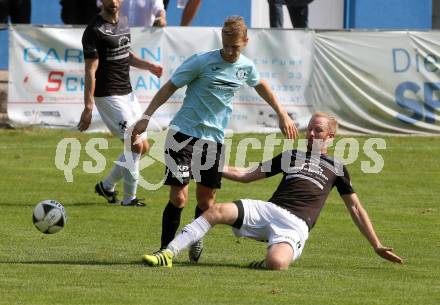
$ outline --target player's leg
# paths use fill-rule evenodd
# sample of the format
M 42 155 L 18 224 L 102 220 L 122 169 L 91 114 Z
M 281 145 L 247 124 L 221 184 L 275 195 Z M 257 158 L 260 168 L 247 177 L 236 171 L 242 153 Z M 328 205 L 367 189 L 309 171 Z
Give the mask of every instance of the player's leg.
M 122 203 L 123 205 L 134 206 L 141 206 L 145 204 L 139 200 L 136 195 L 137 193 L 138 181 L 140 173 L 139 168 L 139 164 L 141 156 L 147 152 L 149 148 L 149 144 L 146 138 L 145 134 L 141 135 L 136 136 L 137 139 L 132 143 L 130 143 L 131 147 L 125 150 L 125 154 L 130 154 L 132 158 L 133 162 L 131 169 L 126 167 L 123 171 L 124 185 L 124 199 Z
M 216 193 L 216 189 L 202 185 L 201 183 L 197 183 L 196 191 L 197 205 L 195 211 L 195 215 L 194 220 L 201 216 L 203 212 L 207 210 L 215 204 Z M 196 241 L 191 245 L 189 250 L 188 255 L 190 262 L 197 263 L 203 251 L 204 247 L 203 239 L 201 239 Z
M 117 203 L 115 188 L 119 180 L 123 179 L 124 183 L 124 196 L 122 204 L 126 206 L 144 206 L 145 204 L 138 200 L 136 196 L 138 178 L 139 176 L 139 162 L 141 154 L 145 152 L 148 148 L 148 143 L 146 140 L 146 134 L 138 135 L 142 140 L 133 145 L 129 145 L 119 157 L 106 178 L 95 186 L 95 191 L 100 195 L 106 198 L 109 203 Z M 132 137 L 126 131 L 130 125 L 134 124 L 138 118 L 142 115 L 142 111 L 134 93 L 120 96 L 95 97 L 95 103 L 97 108 L 103 121 L 112 134 L 116 136 L 125 144 L 131 141 L 123 141 L 127 137 Z
M 170 186 L 169 201 L 163 211 L 162 222 L 161 249 L 164 249 L 174 237 L 180 224 L 181 211 L 187 205 L 188 191 L 188 187 L 191 177 L 191 157 L 193 148 L 192 143 L 192 138 L 188 136 L 171 129 L 168 132 L 165 146 L 166 174 L 166 178 L 164 184 Z
M 10 14 L 11 23 L 22 23 L 26 24 L 31 22 L 31 0 L 14 0 L 16 1 L 11 1 Z
M 119 96 L 110 96 L 108 97 L 95 97 L 95 104 L 102 120 L 111 133 L 123 141 L 124 137 L 124 133 L 127 126 L 127 121 L 120 115 L 124 110 Z M 114 163 L 112 168 L 107 176 L 100 182 L 95 185 L 95 192 L 107 199 L 108 203 L 117 203 L 117 193 L 115 189 L 117 184 L 123 178 L 124 165 L 126 162 L 125 154 L 122 152 Z
M 289 5 L 288 8 L 289 13 L 293 28 L 307 28 L 308 26 L 308 5 L 298 6 Z
M 160 249 L 165 249 L 167 246 L 173 239 L 180 225 L 181 213 L 183 209 L 187 204 L 188 192 L 188 183 L 183 185 L 171 185 L 169 195 L 169 201 L 165 208 L 163 212 L 162 219 L 161 245 Z
M 273 28 L 282 28 L 284 19 L 283 16 L 283 1 L 279 0 L 268 0 L 269 8 L 270 27 Z
M 303 220 L 292 214 L 287 210 L 269 202 L 265 204 L 265 210 L 269 213 L 271 220 L 268 225 L 266 231 L 267 233 L 268 247 L 265 259 L 261 261 L 254 262 L 250 264 L 250 268 L 277 270 L 284 270 L 288 269 L 289 265 L 301 255 L 304 245 L 308 237 L 308 229 L 307 225 Z
M 212 206 L 199 217 L 189 224 L 185 226 L 182 230 L 166 248 L 170 250 L 176 255 L 194 243 L 194 242 L 203 238 L 212 227 L 218 224 L 232 225 L 236 222 L 238 215 L 238 210 L 235 203 L 225 203 L 221 204 L 217 204 Z
M 215 204 L 216 193 L 217 189 L 221 188 L 221 183 L 222 175 L 219 169 L 223 167 L 224 161 L 224 154 L 222 154 L 222 144 L 211 141 L 201 140 L 199 139 L 194 145 L 192 161 L 193 162 L 192 173 L 197 183 L 196 193 L 197 203 L 195 211 L 195 220 L 206 210 L 207 210 Z M 204 248 L 203 239 L 200 239 L 191 246 L 188 253 L 190 262 L 198 262 Z
M 124 197 L 121 203 L 124 206 L 144 206 L 145 204 L 137 196 L 137 191 L 139 176 L 140 175 L 139 168 L 139 164 L 141 156 L 147 152 L 149 148 L 148 142 L 146 138 L 146 134 L 144 134 L 136 137 L 139 138 L 134 143 L 130 143 L 126 140 L 124 144 L 130 145 L 129 149 L 125 149 L 126 159 L 131 158 L 130 162 L 127 163 L 122 172 L 123 174 Z
M 120 116 L 124 122 L 124 146 L 125 144 L 124 153 L 125 151 L 127 161 L 123 171 L 124 193 L 124 197 L 121 204 L 124 206 L 146 206 L 141 200 L 137 198 L 137 189 L 139 177 L 139 164 L 141 156 L 147 151 L 149 147 L 147 139 L 147 133 L 145 132 L 133 139 L 132 130 L 133 125 L 141 118 L 143 114 L 142 109 L 135 94 L 133 92 L 121 98 L 121 109 Z
M 217 204 L 211 207 L 191 223 L 185 226 L 182 230 L 168 245 L 164 250 L 155 253 L 151 255 L 143 255 L 143 261 L 147 264 L 153 266 L 160 266 L 171 267 L 173 258 L 179 254 L 183 250 L 187 248 L 196 241 L 199 240 L 205 236 L 211 228 L 217 224 L 235 225 L 239 216 L 239 211 L 235 203 L 226 203 L 224 204 Z
M 289 243 L 285 242 L 280 243 L 272 244 L 267 250 L 265 261 L 265 265 L 266 269 L 275 270 L 287 270 L 290 264 L 293 260 L 294 255 L 294 251 L 292 247 Z
M 215 204 L 216 194 L 217 189 L 205 186 L 200 183 L 197 183 L 196 188 L 196 193 L 197 207 L 199 211 L 195 214 L 196 218 L 200 216 L 203 212 L 207 210 Z
M 78 1 L 66 0 L 62 0 L 60 1 L 61 9 L 61 20 L 62 20 L 64 24 L 73 24 L 71 25 L 81 24 L 81 14 L 84 14 Z
M 0 1 L 0 23 L 7 24 L 8 24 L 10 11 L 11 1 Z

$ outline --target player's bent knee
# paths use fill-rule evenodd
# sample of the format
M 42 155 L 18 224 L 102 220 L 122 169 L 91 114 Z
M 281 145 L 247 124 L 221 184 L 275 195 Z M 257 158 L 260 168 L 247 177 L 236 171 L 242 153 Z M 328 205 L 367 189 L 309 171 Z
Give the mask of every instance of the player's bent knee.
M 143 144 L 142 148 L 140 152 L 142 155 L 148 152 L 149 148 L 149 142 L 147 140 L 143 140 L 142 143 Z
M 186 205 L 187 200 L 187 196 L 185 194 L 179 193 L 177 194 L 171 194 L 170 196 L 170 200 L 172 204 L 176 207 L 180 208 L 184 208 Z
M 197 201 L 199 208 L 203 210 L 204 211 L 215 205 L 215 191 L 210 190 L 208 191 L 202 191 L 199 189 L 198 188 L 196 195 Z
M 271 259 L 266 259 L 266 268 L 270 270 L 287 270 L 290 264 L 290 261 L 286 261 L 285 259 L 277 258 L 269 258 Z
M 221 205 L 217 204 L 212 206 L 203 213 L 203 215 L 211 224 L 213 223 L 217 224 L 217 223 L 221 222 L 222 218 L 222 209 Z
M 214 205 L 207 209 L 204 214 L 210 216 L 210 218 L 216 219 L 221 215 L 221 211 L 219 205 Z
M 271 245 L 268 250 L 266 257 L 266 268 L 273 270 L 287 270 L 289 266 L 293 260 L 294 255 L 292 246 L 284 241 L 280 243 L 276 243 Z

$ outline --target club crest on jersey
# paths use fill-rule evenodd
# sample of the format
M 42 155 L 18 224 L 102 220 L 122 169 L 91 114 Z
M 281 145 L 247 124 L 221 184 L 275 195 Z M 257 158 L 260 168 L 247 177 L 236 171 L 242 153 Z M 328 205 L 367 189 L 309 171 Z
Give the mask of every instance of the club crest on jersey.
M 120 47 L 124 46 L 128 47 L 132 46 L 130 44 L 130 38 L 128 36 L 124 35 L 122 35 L 119 39 L 118 43 Z
M 249 71 L 247 69 L 243 68 L 238 68 L 237 73 L 236 71 L 236 75 L 237 79 L 242 80 L 247 78 L 249 73 Z

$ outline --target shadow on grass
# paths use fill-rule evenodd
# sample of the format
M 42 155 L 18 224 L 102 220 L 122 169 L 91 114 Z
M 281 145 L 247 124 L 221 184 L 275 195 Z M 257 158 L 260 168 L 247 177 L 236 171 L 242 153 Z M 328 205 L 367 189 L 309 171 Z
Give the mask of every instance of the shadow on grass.
M 62 205 L 66 207 L 73 206 L 106 206 L 104 207 L 111 206 L 119 206 L 119 204 L 110 204 L 100 201 L 102 202 L 82 202 L 66 203 L 62 203 Z M 29 207 L 34 208 L 37 203 L 37 202 L 34 204 L 12 203 L 0 203 L 0 206 L 5 207 Z
M 235 264 L 231 263 L 212 263 L 208 262 L 202 263 L 178 262 L 173 262 L 173 266 L 185 267 L 196 267 L 217 268 L 215 267 L 222 268 L 227 267 L 231 268 L 244 269 L 250 269 L 250 268 L 244 265 Z
M 92 261 L 90 260 L 86 261 L 76 260 L 78 261 L 68 260 L 39 260 L 41 261 L 34 260 L 29 261 L 0 261 L 0 264 L 16 264 L 21 265 L 19 264 L 28 265 L 77 265 L 100 266 L 105 266 L 128 265 L 137 265 L 142 266 L 143 264 L 138 261 L 126 262 L 96 261 Z
M 384 269 L 384 265 L 380 264 L 374 265 L 358 265 L 341 264 L 336 266 L 334 265 L 302 265 L 298 267 L 304 270 L 313 270 L 315 273 L 315 269 L 320 270 L 325 270 L 329 271 L 336 270 L 375 270 L 379 271 Z M 398 264 L 383 261 L 386 263 L 385 266 L 387 265 L 392 266 L 398 266 Z M 291 266 L 291 268 L 293 267 L 295 266 Z
M 156 267 L 149 267 L 140 261 L 130 261 L 126 262 L 110 261 L 76 260 L 77 261 L 69 260 L 32 260 L 28 261 L 0 261 L 0 264 L 23 265 L 72 265 L 95 266 L 107 266 L 130 265 L 137 265 L 141 267 L 144 266 L 147 268 L 158 268 Z M 173 262 L 173 266 L 176 267 L 192 268 L 196 267 L 211 268 L 223 268 L 225 267 L 241 269 L 250 269 L 246 266 L 229 263 L 198 263 L 196 264 L 188 262 Z

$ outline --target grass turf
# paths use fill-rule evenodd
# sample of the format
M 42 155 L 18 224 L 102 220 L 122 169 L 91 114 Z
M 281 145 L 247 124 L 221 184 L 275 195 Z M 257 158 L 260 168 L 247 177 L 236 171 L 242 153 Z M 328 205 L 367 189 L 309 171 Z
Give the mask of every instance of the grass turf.
M 205 240 L 206 248 L 198 265 L 190 265 L 184 252 L 178 257 L 172 269 L 148 268 L 139 263 L 141 255 L 155 250 L 159 247 L 161 215 L 168 196 L 167 187 L 155 191 L 139 190 L 139 197 L 144 197 L 149 206 L 142 208 L 125 208 L 107 204 L 93 192 L 94 184 L 106 174 L 112 163 L 107 161 L 107 169 L 104 173 L 86 174 L 82 168 L 82 161 L 93 161 L 85 152 L 85 145 L 91 137 L 105 137 L 109 143 L 109 148 L 99 151 L 109 160 L 116 159 L 123 147 L 117 140 L 102 134 L 89 134 L 41 129 L 0 130 L 0 209 L 1 213 L 0 248 L 0 304 L 275 304 L 387 304 L 440 304 L 439 234 L 440 218 L 437 193 L 439 189 L 440 167 L 437 156 L 440 149 L 438 138 L 422 137 L 386 137 L 387 149 L 378 151 L 383 157 L 385 166 L 379 175 L 362 173 L 360 162 L 371 160 L 361 152 L 355 163 L 348 165 L 354 186 L 366 208 L 384 245 L 392 246 L 406 260 L 403 266 L 389 263 L 377 256 L 355 227 L 335 190 L 331 194 L 317 224 L 311 233 L 301 258 L 286 272 L 276 272 L 249 270 L 243 267 L 247 262 L 264 257 L 265 245 L 251 240 L 234 238 L 229 227 L 219 226 L 210 232 Z M 65 230 L 53 235 L 40 234 L 33 226 L 31 219 L 34 204 L 45 199 L 57 199 L 67 208 L 68 222 Z M 268 199 L 276 187 L 280 177 L 245 185 L 223 180 L 223 187 L 218 194 L 218 202 L 225 202 L 240 198 Z M 67 183 L 62 172 L 54 166 L 56 146 L 65 137 L 76 137 L 81 143 L 81 157 L 79 165 L 73 172 L 74 183 Z M 189 206 L 183 211 L 182 225 L 192 220 L 195 205 L 194 186 L 192 182 L 190 191 Z M 156 163 L 141 172 L 145 178 L 158 181 L 162 178 L 163 167 Z M 249 149 L 247 161 L 260 161 L 262 151 Z M 234 148 L 241 139 L 251 136 L 263 141 L 265 135 L 236 135 L 233 139 Z M 362 146 L 367 137 L 355 137 Z

